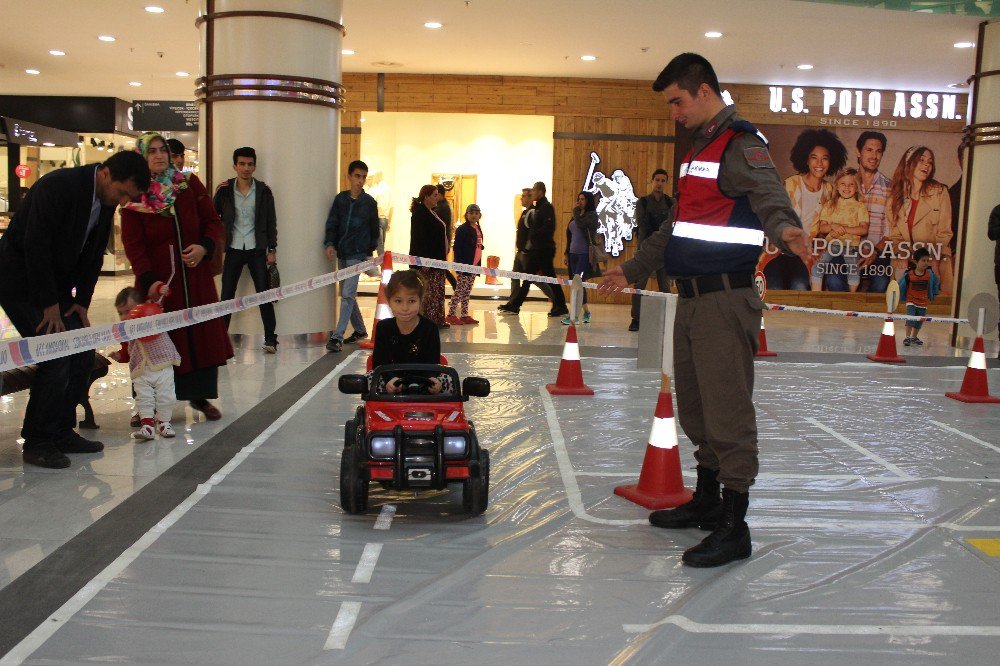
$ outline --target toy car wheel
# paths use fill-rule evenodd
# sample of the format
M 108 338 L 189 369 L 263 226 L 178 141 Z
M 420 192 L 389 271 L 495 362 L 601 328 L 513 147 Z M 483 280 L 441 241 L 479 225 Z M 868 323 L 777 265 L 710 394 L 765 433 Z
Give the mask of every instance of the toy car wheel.
M 356 428 L 356 422 L 353 420 L 349 420 L 345 423 L 344 432 L 344 450 L 352 447 L 355 440 Z
M 490 459 L 488 449 L 480 449 L 479 460 L 479 476 L 463 480 L 463 508 L 471 515 L 479 515 L 486 511 L 488 504 Z
M 340 496 L 341 506 L 344 511 L 351 514 L 363 513 L 368 510 L 369 482 L 363 475 L 359 462 L 359 444 L 355 440 L 350 447 L 346 447 L 342 452 L 340 476 Z

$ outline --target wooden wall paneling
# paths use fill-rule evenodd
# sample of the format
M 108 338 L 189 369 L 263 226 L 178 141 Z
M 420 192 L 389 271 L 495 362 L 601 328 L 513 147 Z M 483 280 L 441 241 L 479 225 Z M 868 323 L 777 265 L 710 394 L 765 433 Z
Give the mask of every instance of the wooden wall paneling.
M 347 167 L 352 160 L 360 159 L 361 145 L 361 133 L 350 133 L 346 134 L 342 131 L 340 135 L 340 158 L 339 191 L 349 189 L 349 185 L 346 172 Z M 361 110 L 344 110 L 341 116 L 341 129 L 350 128 L 362 128 L 363 126 L 360 122 Z

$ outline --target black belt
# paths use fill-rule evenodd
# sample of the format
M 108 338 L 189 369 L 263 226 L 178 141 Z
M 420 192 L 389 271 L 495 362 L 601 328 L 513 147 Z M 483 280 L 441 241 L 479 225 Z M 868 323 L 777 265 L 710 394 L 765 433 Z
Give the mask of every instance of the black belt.
M 684 279 L 676 279 L 678 294 L 683 298 L 690 298 L 714 292 L 730 289 L 748 288 L 754 285 L 753 275 L 746 273 L 727 273 L 725 274 L 713 274 Z

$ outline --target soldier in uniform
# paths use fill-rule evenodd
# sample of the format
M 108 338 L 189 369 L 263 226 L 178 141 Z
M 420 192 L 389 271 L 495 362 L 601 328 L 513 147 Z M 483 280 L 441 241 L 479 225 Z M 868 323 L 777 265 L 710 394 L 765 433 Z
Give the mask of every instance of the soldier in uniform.
M 674 278 L 680 295 L 673 334 L 675 381 L 679 423 L 696 447 L 697 485 L 693 500 L 675 509 L 656 511 L 649 516 L 651 524 L 665 528 L 699 528 L 712 531 L 702 542 L 683 553 L 684 564 L 708 568 L 751 556 L 751 540 L 746 518 L 750 490 L 758 471 L 757 427 L 753 402 L 754 360 L 764 306 L 753 285 L 753 272 L 766 235 L 784 251 L 808 259 L 808 238 L 790 204 L 761 134 L 723 101 L 718 80 L 710 63 L 698 54 L 684 53 L 671 60 L 652 85 L 663 95 L 675 120 L 694 133 L 692 148 L 679 169 L 678 200 L 666 224 L 646 240 L 633 259 L 607 271 L 600 289 L 613 292 L 662 267 Z

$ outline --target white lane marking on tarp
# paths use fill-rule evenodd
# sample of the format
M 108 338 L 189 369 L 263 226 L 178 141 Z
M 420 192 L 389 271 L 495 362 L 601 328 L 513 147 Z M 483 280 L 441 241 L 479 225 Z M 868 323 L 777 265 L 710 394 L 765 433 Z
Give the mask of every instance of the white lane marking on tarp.
M 570 460 L 556 415 L 553 401 L 544 386 L 540 386 L 539 391 L 553 442 L 553 446 L 570 507 L 574 514 L 579 518 L 596 523 L 610 525 L 633 525 L 648 524 L 648 520 L 627 520 L 605 519 L 592 516 L 586 511 Z
M 805 420 L 872 460 L 881 465 L 901 479 L 911 480 L 914 478 L 904 471 L 868 449 L 858 444 L 811 417 L 806 417 Z
M 199 485 L 194 492 L 147 532 L 43 622 L 0 660 L 0 666 L 11 664 L 20 664 L 32 654 L 136 559 L 162 534 L 182 517 L 216 485 L 222 481 L 238 464 L 263 444 L 278 430 L 320 392 L 360 354 L 360 350 L 352 353 L 348 356 L 260 434 L 207 482 Z
M 942 429 L 962 437 L 968 440 L 981 445 L 994 451 L 1000 453 L 1000 447 L 984 441 L 966 433 L 940 422 L 934 420 L 930 420 L 930 423 Z
M 344 601 L 341 605 L 339 612 L 330 631 L 323 649 L 326 650 L 335 650 L 344 649 L 350 634 L 355 624 L 359 614 L 361 606 L 360 602 Z
M 366 584 L 370 582 L 373 572 L 383 547 L 383 543 L 367 543 L 364 549 L 352 579 L 352 583 L 361 583 Z
M 384 505 L 381 510 L 373 529 L 386 530 L 390 529 L 391 524 L 396 511 L 396 505 Z
M 623 630 L 627 633 L 642 633 L 663 625 L 671 624 L 691 633 L 716 634 L 752 634 L 799 635 L 803 634 L 822 635 L 864 635 L 921 637 L 926 636 L 1000 636 L 1000 626 L 950 625 L 873 625 L 869 624 L 851 625 L 789 624 L 724 624 L 696 622 L 682 615 L 672 615 L 656 623 L 650 624 L 622 624 Z

